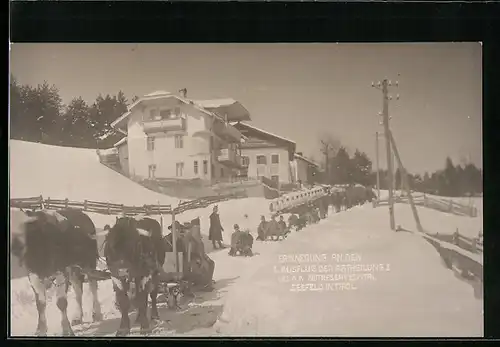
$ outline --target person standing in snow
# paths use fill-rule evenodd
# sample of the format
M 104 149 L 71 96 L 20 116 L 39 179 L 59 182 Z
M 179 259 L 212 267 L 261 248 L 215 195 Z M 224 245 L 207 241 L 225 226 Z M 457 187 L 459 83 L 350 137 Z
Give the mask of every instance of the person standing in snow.
M 224 248 L 223 244 L 222 243 L 223 238 L 222 237 L 222 231 L 225 231 L 224 230 L 221 224 L 220 219 L 218 212 L 218 207 L 217 205 L 213 207 L 213 212 L 210 216 L 209 241 L 211 239 L 214 249 L 216 249 L 216 241 L 218 244 L 220 249 Z
M 290 231 L 285 222 L 284 219 L 283 215 L 280 215 L 280 219 L 278 223 L 280 228 L 280 231 L 282 235 L 287 235 L 289 232 Z
M 265 218 L 265 216 L 261 216 L 261 221 L 258 227 L 258 235 L 257 240 L 265 241 L 266 235 L 267 233 L 268 223 Z

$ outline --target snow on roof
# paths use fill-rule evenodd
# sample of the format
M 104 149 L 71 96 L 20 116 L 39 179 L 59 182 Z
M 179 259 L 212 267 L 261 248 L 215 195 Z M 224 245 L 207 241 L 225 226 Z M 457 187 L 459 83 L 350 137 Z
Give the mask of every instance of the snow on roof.
M 286 138 L 272 133 L 256 127 L 243 122 L 237 122 L 233 124 L 235 125 L 238 124 L 244 125 L 243 126 L 257 131 L 282 140 L 293 144 L 296 144 L 296 142 Z
M 319 167 L 320 166 L 312 161 L 313 160 L 308 159 L 305 157 L 298 154 L 295 154 L 294 157 L 303 160 L 312 165 Z
M 221 99 L 201 100 L 193 100 L 195 103 L 205 108 L 217 108 L 231 105 L 237 102 L 236 100 L 229 98 L 223 98 L 225 99 Z
M 171 95 L 171 93 L 166 91 L 160 90 L 159 91 L 155 91 L 151 93 L 144 95 L 144 97 L 148 97 L 164 95 Z
M 113 145 L 115 147 L 117 147 L 127 142 L 127 137 L 124 137 Z

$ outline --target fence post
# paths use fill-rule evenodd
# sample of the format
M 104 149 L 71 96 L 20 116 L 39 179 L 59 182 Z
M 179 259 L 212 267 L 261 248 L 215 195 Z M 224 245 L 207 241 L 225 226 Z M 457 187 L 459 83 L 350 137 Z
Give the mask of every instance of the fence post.
M 451 199 L 449 201 L 449 212 L 452 212 L 453 210 L 453 203 Z
M 40 195 L 40 209 L 44 210 L 42 209 L 44 209 L 44 204 L 43 197 L 44 196 Z
M 69 205 L 69 200 L 67 197 L 65 200 L 65 208 L 67 209 Z
M 124 216 L 125 214 L 125 205 L 123 204 L 121 204 L 122 212 Z
M 453 239 L 453 243 L 458 246 L 459 244 L 459 229 L 457 228 L 455 233 L 454 234 Z
M 424 207 L 427 207 L 427 198 L 425 192 L 423 198 L 424 203 Z
M 477 238 L 473 238 L 472 241 L 472 251 L 473 253 L 477 253 Z
M 88 205 L 88 204 L 87 200 L 84 200 L 84 211 L 87 211 Z
M 46 200 L 45 207 L 46 209 L 50 209 L 50 198 L 49 196 Z

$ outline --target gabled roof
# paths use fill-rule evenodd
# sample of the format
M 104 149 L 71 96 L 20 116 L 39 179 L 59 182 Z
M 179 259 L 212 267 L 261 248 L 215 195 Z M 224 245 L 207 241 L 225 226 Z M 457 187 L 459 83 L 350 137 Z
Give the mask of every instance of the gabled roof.
M 223 99 L 201 100 L 190 100 L 169 92 L 167 91 L 160 90 L 145 95 L 129 106 L 128 107 L 128 111 L 113 122 L 112 122 L 111 127 L 115 128 L 120 126 L 121 123 L 128 118 L 134 108 L 144 101 L 155 100 L 166 98 L 174 98 L 186 104 L 191 105 L 200 111 L 206 114 L 219 119 L 225 122 L 225 115 L 227 115 L 228 120 L 231 121 L 250 120 L 250 114 L 242 104 L 235 100 L 229 98 Z
M 278 135 L 272 133 L 256 127 L 242 122 L 234 122 L 230 123 L 237 128 L 241 126 L 241 127 L 245 128 L 264 134 L 278 139 L 287 142 L 291 144 L 296 145 L 296 142 Z
M 174 98 L 186 104 L 192 105 L 193 107 L 206 114 L 216 118 L 224 122 L 224 119 L 218 115 L 202 107 L 187 99 L 181 97 L 177 95 L 164 91 L 157 91 L 146 95 L 140 98 L 135 102 L 128 107 L 128 111 L 111 123 L 111 128 L 116 128 L 120 126 L 120 124 L 130 116 L 132 110 L 136 107 L 141 103 L 145 101 L 163 99 L 170 98 Z
M 305 157 L 298 154 L 295 154 L 294 157 L 298 159 L 302 160 L 310 164 L 311 165 L 318 167 L 320 166 L 312 161 L 313 160 L 308 159 Z

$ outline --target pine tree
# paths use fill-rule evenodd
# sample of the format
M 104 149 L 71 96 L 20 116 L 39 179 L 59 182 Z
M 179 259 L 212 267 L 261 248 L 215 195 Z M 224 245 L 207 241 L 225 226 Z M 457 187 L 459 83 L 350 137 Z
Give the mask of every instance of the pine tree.
M 372 169 L 372 161 L 368 158 L 367 154 L 356 149 L 355 153 L 350 161 L 350 167 L 354 183 L 358 183 L 363 185 L 368 186 L 373 184 L 371 177 Z

